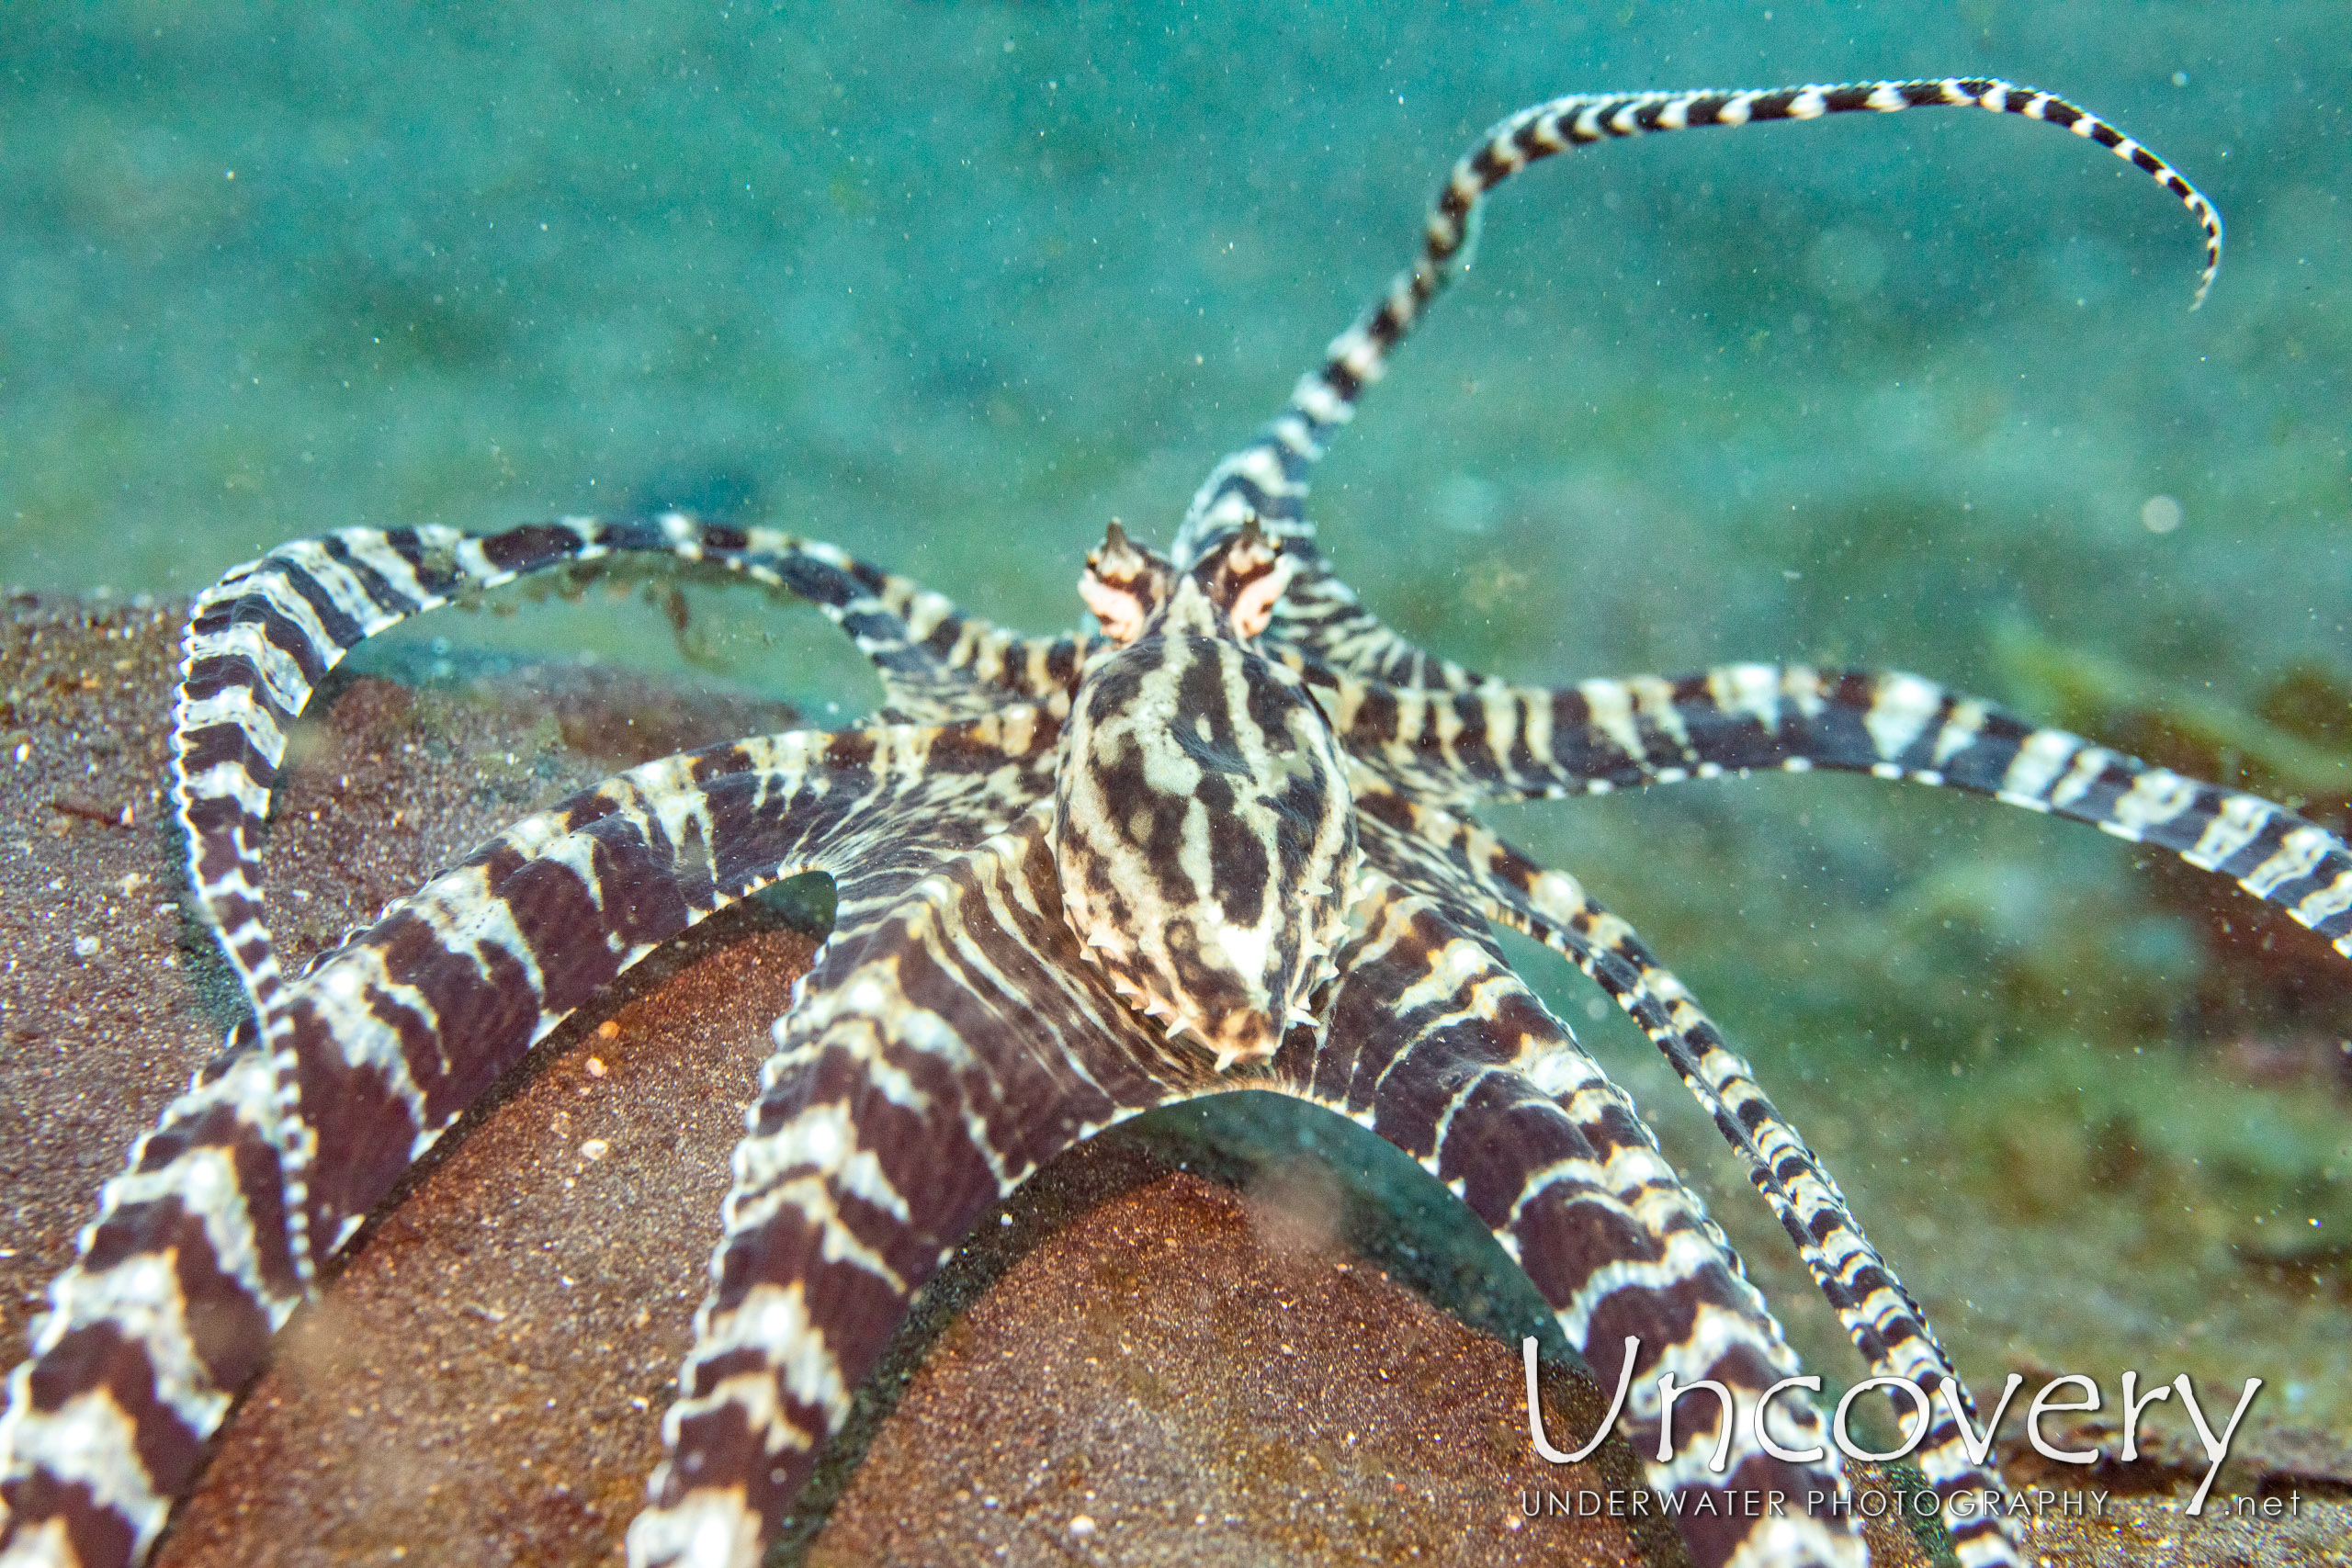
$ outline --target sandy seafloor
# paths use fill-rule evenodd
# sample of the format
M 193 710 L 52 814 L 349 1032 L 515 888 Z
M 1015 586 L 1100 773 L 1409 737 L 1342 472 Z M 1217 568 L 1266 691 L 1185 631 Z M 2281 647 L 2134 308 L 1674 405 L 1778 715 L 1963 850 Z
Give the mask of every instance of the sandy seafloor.
M 1069 624 L 1079 560 L 1111 515 L 1164 543 L 1193 484 L 1403 261 L 1426 197 L 1476 130 L 1517 105 L 1566 90 L 1989 73 L 2065 91 L 2173 159 L 2223 210 L 2230 257 L 2199 312 L 2192 222 L 2135 171 L 2054 130 L 1956 110 L 1615 144 L 1535 170 L 1492 203 L 1473 274 L 1407 349 L 1317 477 L 1324 545 L 1373 605 L 1432 649 L 1530 682 L 1764 658 L 1903 666 L 2133 745 L 2156 739 L 2327 812 L 2352 795 L 2352 486 L 2344 419 L 2352 124 L 2342 76 L 2352 25 L 2334 4 L 1824 6 L 782 6 L 430 7 L 352 17 L 227 6 L 8 7 L 0 36 L 0 582 L 97 593 L 186 592 L 282 538 L 348 524 L 473 525 L 676 503 L 829 537 L 1016 626 Z M 2012 1370 L 2161 1379 L 2267 1385 L 2249 1422 L 2324 1470 L 2352 1438 L 2352 973 L 2225 890 L 2211 908 L 2101 835 L 1950 795 L 1816 775 L 1502 811 L 1505 829 L 1635 922 L 1754 1058 L 1981 1389 Z M 848 710 L 870 694 L 812 615 L 704 593 L 690 665 L 656 608 L 601 604 L 431 621 L 398 637 L 569 651 Z M 1526 967 L 1647 1105 L 1832 1385 L 1858 1365 L 1738 1171 L 1644 1043 L 1566 967 L 1531 951 Z

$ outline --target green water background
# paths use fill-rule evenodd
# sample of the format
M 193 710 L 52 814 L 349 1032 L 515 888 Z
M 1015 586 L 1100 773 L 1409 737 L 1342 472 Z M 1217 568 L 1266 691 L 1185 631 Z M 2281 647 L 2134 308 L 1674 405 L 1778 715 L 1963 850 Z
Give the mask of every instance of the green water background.
M 2352 241 L 2352 27 L 2340 5 L 1821 5 L 475 6 L 10 6 L 0 28 L 0 584 L 183 593 L 281 539 L 345 525 L 495 525 L 675 503 L 829 537 L 1016 626 L 1072 624 L 1079 559 L 1112 516 L 1164 543 L 1193 485 L 1404 261 L 1428 195 L 1479 128 L 1561 91 L 1986 73 L 2064 91 L 2171 158 L 2222 208 L 2231 252 L 2210 305 L 2194 315 L 2195 226 L 2138 172 L 2055 130 L 1962 110 L 1657 138 L 1559 159 L 1498 197 L 1471 276 L 1403 355 L 1317 477 L 1326 547 L 1373 605 L 1430 647 L 1521 680 L 1563 680 L 1751 658 L 1897 665 L 2033 708 L 2020 647 L 2237 711 L 2294 670 L 2343 681 L 2352 612 L 2352 491 L 2344 407 Z M 1813 777 L 1506 812 L 1510 830 L 1634 920 L 1707 1000 L 1811 1136 L 1980 1384 L 2014 1367 L 2271 1382 L 2257 1419 L 2352 1434 L 2352 1159 L 2342 1089 L 2243 1067 L 2272 1021 L 2191 1016 L 2214 958 L 2114 842 L 1943 793 Z M 595 655 L 847 706 L 866 690 L 808 613 L 702 595 L 690 661 L 656 609 L 606 602 L 437 619 L 400 637 Z M 1559 1009 L 1646 1100 L 1823 1371 L 1854 1376 L 1850 1353 L 1736 1171 L 1637 1035 L 1554 960 L 1524 954 Z M 2341 983 L 2269 1046 L 2324 1048 L 2352 1019 Z

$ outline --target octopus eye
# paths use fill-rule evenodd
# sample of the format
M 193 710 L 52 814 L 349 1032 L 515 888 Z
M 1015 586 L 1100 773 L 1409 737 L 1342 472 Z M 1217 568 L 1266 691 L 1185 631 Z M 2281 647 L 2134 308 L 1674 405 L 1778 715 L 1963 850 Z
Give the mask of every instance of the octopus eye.
M 1115 518 L 1108 526 L 1104 544 L 1089 553 L 1079 587 L 1081 597 L 1114 642 L 1123 646 L 1135 640 L 1153 613 L 1166 601 L 1171 574 L 1165 560 L 1131 542 Z
M 1236 635 L 1247 640 L 1259 637 L 1271 622 L 1272 612 L 1295 572 L 1297 561 L 1283 553 L 1279 541 L 1265 536 L 1255 515 L 1248 519 L 1216 566 L 1210 587 L 1211 597 L 1223 609 Z

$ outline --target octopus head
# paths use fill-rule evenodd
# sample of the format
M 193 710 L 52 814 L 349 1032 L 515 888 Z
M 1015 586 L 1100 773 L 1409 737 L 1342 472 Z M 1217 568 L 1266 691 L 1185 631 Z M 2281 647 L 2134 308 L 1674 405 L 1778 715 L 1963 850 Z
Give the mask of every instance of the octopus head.
M 1191 1035 L 1216 1054 L 1218 1070 L 1271 1057 L 1289 1024 L 1312 1021 L 1306 1003 L 1329 976 L 1358 858 L 1351 798 L 1337 736 L 1304 682 L 1257 647 L 1295 565 L 1252 521 L 1183 572 L 1128 540 L 1114 523 L 1102 547 L 1090 555 L 1080 591 L 1117 647 L 1090 661 L 1076 697 L 1057 780 L 1055 847 L 1067 920 L 1087 953 L 1126 1002 L 1175 1035 Z

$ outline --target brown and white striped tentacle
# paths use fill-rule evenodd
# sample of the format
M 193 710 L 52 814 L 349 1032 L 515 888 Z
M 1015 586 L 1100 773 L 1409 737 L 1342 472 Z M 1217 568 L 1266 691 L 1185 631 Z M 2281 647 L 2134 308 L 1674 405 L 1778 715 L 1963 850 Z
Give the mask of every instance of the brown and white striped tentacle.
M 774 1029 L 777 1050 L 762 1069 L 762 1093 L 739 1149 L 712 1282 L 663 1431 L 667 1455 L 628 1540 L 631 1564 L 749 1568 L 760 1555 L 916 1291 L 959 1244 L 978 1215 L 1057 1153 L 1125 1116 L 1216 1087 L 1204 1051 L 1163 1041 L 1084 963 L 1062 914 L 1050 847 L 1051 807 L 1045 803 L 901 892 L 888 912 L 856 932 L 837 933 Z
M 1794 1371 L 1794 1359 L 1760 1294 L 1743 1278 L 1698 1199 L 1670 1168 L 1632 1103 L 1502 962 L 1483 932 L 1449 920 L 1440 904 L 1369 870 L 1361 876 L 1351 936 L 1319 1028 L 1295 1030 L 1274 1064 L 1289 1089 L 1366 1124 L 1425 1165 L 1486 1223 L 1554 1306 L 1565 1334 L 1605 1387 L 1615 1387 L 1629 1337 L 1638 1339 L 1634 1382 L 1620 1427 L 1660 1495 L 1679 1501 L 1682 1539 L 1700 1565 L 1860 1563 L 1863 1555 L 1850 1514 L 1804 1515 L 1803 1497 L 1840 1492 L 1838 1465 L 1810 1404 L 1773 1402 L 1769 1430 L 1783 1449 L 1823 1448 L 1818 1465 L 1778 1460 L 1709 1393 L 1678 1401 L 1661 1453 L 1660 1373 L 1720 1382 L 1751 1412 L 1759 1394 Z M 1798 1509 L 1781 1518 L 1747 1517 L 1710 1493 L 1777 1487 Z M 1725 1468 L 1710 1467 L 1724 1421 L 1731 1423 Z
M 1447 844 L 1419 830 L 1419 813 L 1377 779 L 1357 769 L 1350 780 L 1358 802 L 1358 830 L 1364 863 L 1399 886 L 1430 900 L 1445 919 L 1470 932 L 1487 930 L 1494 919 L 1495 894 L 1479 873 Z M 1745 1280 L 1744 1267 L 1730 1239 L 1711 1214 L 1702 1221 L 1733 1271 Z
M 494 589 L 523 576 L 622 554 L 657 554 L 724 569 L 811 601 L 848 632 L 881 672 L 901 719 L 942 723 L 1016 701 L 1051 698 L 1073 683 L 1078 658 L 1075 639 L 1023 639 L 964 615 L 943 597 L 828 546 L 770 530 L 703 523 L 673 513 L 650 521 L 557 520 L 479 536 L 435 525 L 391 531 L 355 528 L 285 545 L 232 572 L 198 598 L 192 611 L 175 720 L 179 814 L 188 830 L 191 875 L 260 1014 L 283 981 L 262 923 L 257 844 L 289 722 L 301 712 L 317 682 L 365 638 L 464 593 Z
M 1688 773 L 1737 767 L 1826 768 L 1947 786 L 2098 827 L 2112 836 L 2171 851 L 2199 870 L 2224 875 L 2352 956 L 2352 851 L 2339 837 L 2277 804 L 2148 764 L 2063 730 L 2036 726 L 1991 704 L 1909 674 L 1747 666 L 1710 672 L 1679 708 L 1691 758 Z M 1718 700 L 1737 688 L 1757 694 L 1755 709 Z
M 1310 539 L 1294 538 L 1284 543 L 1284 555 L 1297 558 L 1299 568 L 1276 607 L 1263 641 L 1350 676 L 1408 689 L 1467 690 L 1484 683 L 1487 678 L 1455 662 L 1427 652 L 1388 626 L 1363 604 L 1356 592 L 1332 571 Z
M 289 727 L 324 675 L 363 639 L 464 593 L 494 589 L 523 576 L 623 554 L 656 554 L 724 569 L 810 600 L 847 632 L 881 673 L 894 716 L 940 722 L 989 711 L 1033 689 L 1049 703 L 1065 703 L 1081 655 L 1076 639 L 1023 639 L 964 615 L 941 596 L 824 545 L 769 530 L 706 524 L 674 513 L 646 521 L 557 520 L 480 536 L 436 525 L 390 531 L 356 528 L 288 544 L 233 571 L 198 598 L 192 611 L 175 720 L 177 810 L 187 838 L 190 875 L 273 1051 L 283 1050 L 283 1026 L 272 1013 L 285 984 L 265 919 L 259 854 L 269 800 Z M 313 1267 L 298 1205 L 294 1259 L 306 1281 Z
M 1359 805 L 1358 829 L 1366 865 L 1431 901 L 1446 919 L 1466 931 L 1481 931 L 1498 919 L 1496 891 L 1488 880 L 1442 832 L 1423 830 L 1429 824 L 1453 822 L 1453 818 L 1408 802 L 1375 778 L 1360 772 L 1351 780 Z M 1747 1277 L 1731 1240 L 1711 1214 L 1702 1216 L 1703 1225 L 1723 1254 L 1728 1268 L 1744 1280 Z
M 1751 1066 L 1732 1049 L 1681 981 L 1656 960 L 1628 924 L 1596 903 L 1571 876 L 1537 865 L 1476 824 L 1377 790 L 1358 796 L 1364 817 L 1412 836 L 1440 853 L 1483 892 L 1486 916 L 1555 948 L 1604 988 L 1655 1043 L 1747 1166 L 1752 1182 L 1770 1203 L 1874 1375 L 1907 1377 L 1929 1394 L 1931 1416 L 1917 1461 L 1945 1503 L 1945 1522 L 1964 1564 L 2014 1564 L 2022 1543 L 2004 1537 L 2004 1517 L 1978 1505 L 1982 1492 L 1999 1489 L 1999 1479 L 1970 1459 L 1948 1398 L 1975 1421 L 1967 1388 L 1916 1300 L 1872 1245 L 1824 1164 L 1759 1088 Z M 1898 1424 L 1915 1418 L 1905 1397 L 1894 1399 Z
M 251 1044 L 209 1067 L 132 1149 L 127 1170 L 101 1190 L 98 1219 L 81 1234 L 78 1261 L 50 1285 L 48 1312 L 32 1325 L 30 1356 L 10 1373 L 0 1424 L 0 1564 L 7 1568 L 110 1568 L 141 1561 L 198 1469 L 204 1445 L 239 1389 L 260 1370 L 269 1338 L 303 1299 L 282 1210 L 275 1075 Z
M 2160 769 L 2062 730 L 2037 727 L 1989 703 L 1906 673 L 1752 664 L 1722 666 L 1690 676 L 1594 680 L 1555 690 L 1489 684 L 1461 694 L 1408 692 L 1333 678 L 1301 665 L 1353 757 L 1416 798 L 1447 803 L 1555 797 L 1769 770 L 1834 770 L 1951 787 L 2093 825 L 2116 837 L 2173 851 L 2197 868 L 2226 876 L 2352 956 L 2352 851 L 2337 836 L 2276 804 Z
M 972 717 L 1010 703 L 1035 703 L 1062 717 L 1089 653 L 1101 640 L 1086 633 L 1028 637 L 967 614 L 933 590 L 842 556 L 839 569 L 870 594 L 874 604 L 897 622 L 890 662 L 883 662 L 883 626 L 845 614 L 834 617 L 859 637 L 859 646 L 881 673 L 885 689 L 884 716 L 927 724 Z
M 836 932 L 877 917 L 908 883 L 1013 818 L 1047 787 L 1056 726 L 1037 709 L 1018 708 L 946 728 L 895 727 L 750 739 L 642 765 L 507 831 L 401 905 L 287 1003 L 287 1043 L 277 1058 L 301 1124 L 289 1130 L 289 1197 L 329 1252 L 340 1247 L 403 1169 L 535 1043 L 628 966 L 707 916 L 779 878 L 815 869 L 836 881 Z
M 1949 78 L 1793 86 L 1768 90 L 1674 91 L 1567 96 L 1519 111 L 1494 125 L 1456 164 L 1427 216 L 1420 253 L 1363 316 L 1331 343 L 1321 364 L 1300 379 L 1283 411 L 1248 445 L 1219 462 L 1194 497 L 1170 556 L 1182 570 L 1252 514 L 1273 537 L 1312 536 L 1303 508 L 1310 472 L 1332 435 L 1352 418 L 1356 402 L 1437 295 L 1452 281 L 1479 204 L 1496 186 L 1535 162 L 1585 144 L 1663 131 L 1814 118 L 1846 112 L 1891 112 L 1923 107 L 1971 107 L 2051 122 L 2101 145 L 2144 172 L 2185 206 L 2202 229 L 2206 259 L 2195 301 L 2200 304 L 2218 269 L 2222 247 L 2222 223 L 2211 202 L 2156 154 L 2092 114 L 2052 94 L 1994 79 Z
M 1046 794 L 1057 727 L 1039 708 L 1015 708 L 955 726 L 787 734 L 710 749 L 639 766 L 507 829 L 278 993 L 282 1040 L 271 1050 L 249 1042 L 207 1072 L 134 1151 L 130 1172 L 108 1185 L 77 1263 L 55 1282 L 31 1360 L 15 1373 L 0 1430 L 0 1563 L 66 1562 L 57 1544 L 74 1543 L 83 1568 L 136 1562 L 194 1473 L 202 1444 L 303 1292 L 293 1239 L 306 1230 L 322 1256 L 340 1246 L 418 1156 L 533 1044 L 623 969 L 704 918 L 780 877 L 820 869 L 837 880 L 837 929 L 856 930 L 943 858 L 966 851 Z

